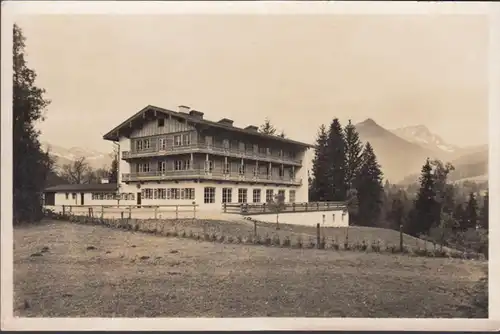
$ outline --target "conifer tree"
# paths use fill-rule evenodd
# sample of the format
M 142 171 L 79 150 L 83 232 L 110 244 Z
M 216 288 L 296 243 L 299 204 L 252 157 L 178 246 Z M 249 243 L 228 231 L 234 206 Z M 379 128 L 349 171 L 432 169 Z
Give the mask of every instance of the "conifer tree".
M 357 175 L 360 169 L 362 161 L 362 144 L 359 138 L 359 135 L 356 129 L 349 119 L 348 125 L 345 128 L 344 132 L 345 140 L 346 171 L 345 173 L 346 177 L 346 184 L 348 189 L 352 188 Z
M 109 183 L 117 183 L 118 181 L 118 163 L 119 165 L 118 159 L 119 153 L 117 149 L 115 148 L 113 152 L 113 158 L 109 172 Z
M 368 141 L 362 153 L 362 164 L 355 182 L 358 200 L 358 213 L 357 218 L 358 224 L 366 226 L 374 226 L 379 222 L 383 201 L 383 196 L 382 173 L 371 144 Z
M 336 117 L 332 122 L 329 129 L 326 149 L 327 163 L 328 167 L 327 176 L 328 184 L 327 201 L 345 201 L 347 196 L 346 173 L 345 148 L 345 140 L 343 131 L 338 119 Z
M 50 101 L 44 98 L 45 90 L 35 86 L 36 72 L 28 67 L 25 57 L 25 39 L 20 28 L 14 24 L 13 29 L 13 206 L 14 224 L 19 222 L 36 221 L 42 218 L 42 195 L 46 180 L 52 169 L 53 162 L 48 153 L 42 150 L 39 140 L 39 132 L 35 127 L 36 123 L 44 120 L 43 113 Z
M 327 133 L 325 125 L 321 125 L 317 136 L 315 148 L 315 153 L 312 164 L 312 175 L 310 183 L 311 192 L 310 197 L 311 201 L 327 201 L 328 182 L 327 175 L 328 170 L 327 147 Z
M 268 118 L 266 118 L 264 123 L 260 126 L 259 131 L 262 133 L 270 135 L 275 135 L 277 130 L 276 129 L 271 123 L 270 119 Z
M 483 201 L 483 205 L 481 209 L 480 216 L 480 226 L 485 229 L 488 229 L 489 227 L 489 192 L 487 191 L 484 197 Z
M 478 206 L 477 201 L 475 195 L 471 192 L 468 200 L 465 213 L 466 215 L 466 223 L 465 228 L 471 228 L 475 229 L 477 227 L 478 221 Z
M 422 233 L 427 233 L 431 227 L 439 225 L 440 217 L 439 206 L 436 200 L 435 182 L 430 161 L 427 159 L 421 170 L 420 183 L 420 188 L 417 194 L 414 207 L 414 213 L 409 232 L 414 235 Z

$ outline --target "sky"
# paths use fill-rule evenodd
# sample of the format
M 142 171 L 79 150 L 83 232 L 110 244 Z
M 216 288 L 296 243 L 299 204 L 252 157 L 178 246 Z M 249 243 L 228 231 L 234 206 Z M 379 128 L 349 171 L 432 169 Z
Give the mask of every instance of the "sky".
M 467 15 L 370 15 L 159 15 L 155 16 L 69 15 L 47 16 L 21 16 L 16 22 L 23 30 L 26 40 L 28 65 L 38 73 L 37 85 L 46 89 L 46 95 L 52 102 L 46 111 L 46 120 L 39 125 L 42 140 L 65 147 L 77 146 L 103 151 L 110 150 L 111 144 L 101 139 L 104 134 L 148 104 L 175 110 L 181 104 L 205 112 L 205 118 L 216 121 L 224 117 L 233 119 L 235 126 L 259 125 L 267 117 L 291 139 L 313 143 L 320 125 L 329 124 L 335 116 L 345 125 L 349 119 L 355 123 L 371 118 L 387 129 L 423 124 L 452 144 L 465 146 L 488 143 L 488 22 L 486 17 Z

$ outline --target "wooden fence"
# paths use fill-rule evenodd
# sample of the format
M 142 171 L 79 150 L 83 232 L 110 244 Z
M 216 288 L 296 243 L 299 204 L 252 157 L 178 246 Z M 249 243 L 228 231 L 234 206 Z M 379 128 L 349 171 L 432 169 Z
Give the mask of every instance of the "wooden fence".
M 329 211 L 348 210 L 344 202 L 307 202 L 303 203 L 284 203 L 280 206 L 279 213 L 300 212 Z M 267 203 L 223 203 L 223 212 L 228 213 L 250 215 L 275 213 L 276 211 L 274 205 Z
M 45 206 L 46 210 L 65 215 L 83 215 L 94 218 L 137 218 L 148 219 L 173 218 L 177 219 L 186 218 L 196 218 L 198 209 L 198 205 L 194 204 L 187 204 L 185 205 L 100 205 L 73 205 Z

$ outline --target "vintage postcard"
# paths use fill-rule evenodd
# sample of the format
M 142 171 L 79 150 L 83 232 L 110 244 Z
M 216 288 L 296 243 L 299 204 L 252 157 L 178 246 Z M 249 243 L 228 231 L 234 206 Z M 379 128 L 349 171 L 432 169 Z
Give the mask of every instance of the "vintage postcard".
M 499 113 L 500 43 L 499 6 L 493 3 L 282 2 L 15 2 L 2 3 L 2 234 L 2 329 L 215 330 L 363 330 L 499 330 L 497 246 L 492 240 L 498 239 L 499 199 Z

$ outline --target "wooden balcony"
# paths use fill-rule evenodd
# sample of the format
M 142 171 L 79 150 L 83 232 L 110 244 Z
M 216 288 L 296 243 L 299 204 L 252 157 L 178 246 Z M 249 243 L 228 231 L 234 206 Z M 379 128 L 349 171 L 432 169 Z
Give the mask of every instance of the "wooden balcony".
M 302 180 L 290 177 L 291 176 L 276 176 L 260 175 L 244 174 L 242 175 L 234 173 L 227 174 L 220 171 L 215 171 L 209 172 L 202 169 L 189 169 L 191 170 L 171 171 L 156 171 L 146 172 L 126 173 L 122 174 L 122 182 L 158 181 L 165 180 L 165 181 L 174 180 L 194 180 L 198 179 L 219 181 L 240 182 L 271 183 L 276 184 L 293 185 L 298 186 L 302 184 Z
M 280 209 L 279 213 L 327 211 L 342 211 L 344 215 L 347 211 L 347 205 L 343 202 L 308 202 L 304 203 L 284 203 Z M 253 215 L 275 213 L 273 206 L 267 203 L 222 203 L 222 209 L 224 213 L 230 213 L 246 215 Z
M 138 158 L 165 156 L 192 153 L 205 153 L 222 156 L 262 161 L 280 164 L 284 164 L 298 166 L 302 166 L 302 160 L 285 156 L 280 156 L 276 154 L 268 154 L 252 151 L 254 150 L 242 150 L 231 148 L 226 148 L 219 146 L 203 144 L 198 143 L 189 145 L 168 147 L 163 150 L 153 146 L 145 150 L 138 151 L 122 151 L 122 159 L 126 160 Z

